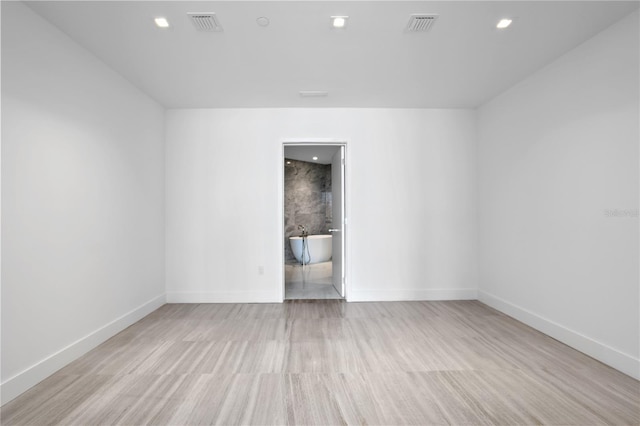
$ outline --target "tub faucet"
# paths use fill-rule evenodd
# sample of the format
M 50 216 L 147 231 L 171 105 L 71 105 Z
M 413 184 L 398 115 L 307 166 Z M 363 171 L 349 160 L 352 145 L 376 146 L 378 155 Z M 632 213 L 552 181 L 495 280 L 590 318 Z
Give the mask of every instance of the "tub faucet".
M 302 230 L 301 237 L 305 237 L 309 234 L 308 233 L 305 226 L 301 225 L 298 225 L 298 230 Z

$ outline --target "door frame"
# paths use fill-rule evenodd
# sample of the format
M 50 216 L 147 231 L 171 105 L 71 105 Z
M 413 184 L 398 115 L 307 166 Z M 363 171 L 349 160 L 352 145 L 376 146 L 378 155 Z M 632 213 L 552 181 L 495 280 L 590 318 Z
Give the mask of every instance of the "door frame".
M 285 200 L 284 189 L 285 146 L 343 146 L 345 159 L 344 188 L 344 199 L 343 210 L 344 222 L 343 226 L 344 260 L 343 265 L 345 282 L 344 287 L 344 300 L 349 302 L 349 296 L 351 268 L 349 267 L 350 251 L 350 226 L 349 215 L 351 210 L 350 205 L 350 167 L 349 140 L 345 138 L 297 138 L 293 139 L 283 139 L 281 143 L 278 179 L 279 193 L 279 240 L 280 253 L 279 257 L 281 274 L 280 299 L 283 303 L 285 299 L 285 285 L 284 230 L 284 202 Z

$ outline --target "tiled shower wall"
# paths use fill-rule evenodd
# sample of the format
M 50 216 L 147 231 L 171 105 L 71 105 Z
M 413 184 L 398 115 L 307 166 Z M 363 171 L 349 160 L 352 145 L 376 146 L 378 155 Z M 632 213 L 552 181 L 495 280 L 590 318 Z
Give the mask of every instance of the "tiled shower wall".
M 295 262 L 288 238 L 299 235 L 298 225 L 304 225 L 310 235 L 327 234 L 332 222 L 331 165 L 326 165 L 286 159 L 285 163 L 284 180 L 285 201 L 284 214 L 285 261 L 288 263 Z

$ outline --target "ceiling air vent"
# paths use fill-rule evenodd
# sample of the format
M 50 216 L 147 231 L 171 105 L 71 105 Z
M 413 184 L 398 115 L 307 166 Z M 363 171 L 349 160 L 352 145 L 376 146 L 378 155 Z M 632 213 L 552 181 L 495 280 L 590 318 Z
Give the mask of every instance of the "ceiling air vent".
M 425 32 L 429 31 L 438 17 L 438 15 L 430 14 L 414 14 L 410 16 L 409 22 L 405 30 L 407 32 Z
M 220 32 L 224 30 L 223 29 L 218 20 L 215 13 L 187 13 L 194 26 L 198 31 Z

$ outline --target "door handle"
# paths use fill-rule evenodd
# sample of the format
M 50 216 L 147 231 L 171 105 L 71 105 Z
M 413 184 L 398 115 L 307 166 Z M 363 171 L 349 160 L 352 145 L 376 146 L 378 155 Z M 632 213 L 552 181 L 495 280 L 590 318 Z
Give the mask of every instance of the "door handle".
M 340 232 L 340 229 L 331 228 L 327 230 L 331 233 Z

